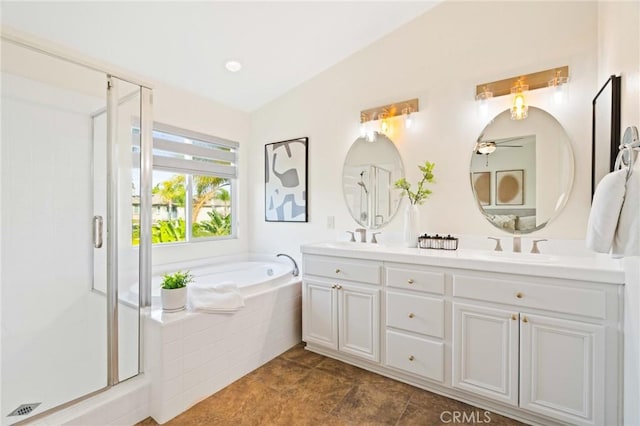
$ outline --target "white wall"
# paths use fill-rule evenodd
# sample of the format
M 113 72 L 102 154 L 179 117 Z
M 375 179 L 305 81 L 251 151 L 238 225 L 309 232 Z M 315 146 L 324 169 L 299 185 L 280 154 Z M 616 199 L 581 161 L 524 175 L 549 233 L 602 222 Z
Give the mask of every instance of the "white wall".
M 570 65 L 571 84 L 569 101 L 561 106 L 554 105 L 548 88 L 529 92 L 529 103 L 553 114 L 567 131 L 572 144 L 576 161 L 576 179 L 569 201 L 562 214 L 545 229 L 536 233 L 536 237 L 584 238 L 590 198 L 590 122 L 591 99 L 596 89 L 597 3 L 579 2 L 445 2 L 252 114 L 250 169 L 251 248 L 255 250 L 286 251 L 297 255 L 300 243 L 337 238 L 356 226 L 344 205 L 341 186 L 342 164 L 349 147 L 358 135 L 359 111 L 391 102 L 418 97 L 421 105 L 413 127 L 391 136 L 401 153 L 410 183 L 419 177 L 418 163 L 434 160 L 437 183 L 432 185 L 433 195 L 421 208 L 421 232 L 491 235 L 497 232 L 476 209 L 469 181 L 469 163 L 475 141 L 488 120 L 479 116 L 474 99 L 476 84 L 565 65 Z M 264 223 L 262 147 L 267 143 L 301 136 L 309 136 L 309 224 Z M 508 107 L 509 96 L 492 99 L 489 106 L 492 117 Z M 402 215 L 397 215 L 381 236 L 399 232 L 402 227 Z M 327 216 L 335 216 L 335 230 L 326 229 Z
M 612 74 L 622 75 L 621 123 L 623 133 L 627 126 L 634 125 L 640 127 L 640 3 L 635 2 L 600 2 L 598 6 L 598 80 L 601 84 Z M 624 413 L 624 423 L 628 425 L 640 425 L 640 406 L 637 402 L 640 394 L 640 257 L 625 258 L 626 281 L 624 317 L 625 333 L 624 392 L 625 396 Z

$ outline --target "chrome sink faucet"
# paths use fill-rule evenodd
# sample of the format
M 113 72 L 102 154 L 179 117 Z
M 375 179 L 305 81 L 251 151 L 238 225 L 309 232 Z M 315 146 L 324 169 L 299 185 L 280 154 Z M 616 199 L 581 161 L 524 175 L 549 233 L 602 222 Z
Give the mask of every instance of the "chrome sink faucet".
M 366 229 L 364 228 L 359 228 L 355 230 L 355 232 L 360 234 L 360 242 L 365 243 L 366 243 Z

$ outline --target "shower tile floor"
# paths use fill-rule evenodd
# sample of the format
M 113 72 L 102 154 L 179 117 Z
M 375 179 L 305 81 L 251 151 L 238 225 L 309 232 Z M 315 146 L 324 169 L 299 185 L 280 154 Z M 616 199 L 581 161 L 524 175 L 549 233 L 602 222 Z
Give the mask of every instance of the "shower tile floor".
M 484 410 L 396 381 L 312 352 L 306 351 L 302 342 L 273 360 L 196 405 L 165 424 L 170 425 L 340 425 L 414 425 L 475 424 L 452 421 L 453 412 L 466 413 L 467 419 L 474 413 L 478 422 L 496 426 L 519 425 L 523 423 L 492 413 L 484 419 Z M 150 417 L 136 426 L 154 426 L 158 424 Z

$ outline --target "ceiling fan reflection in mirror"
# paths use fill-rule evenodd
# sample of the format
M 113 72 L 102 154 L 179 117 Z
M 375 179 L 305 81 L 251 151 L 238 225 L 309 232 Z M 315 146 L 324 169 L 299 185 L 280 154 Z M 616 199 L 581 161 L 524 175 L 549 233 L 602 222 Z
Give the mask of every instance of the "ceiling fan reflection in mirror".
M 507 143 L 523 139 L 525 137 L 516 137 L 514 138 L 508 138 L 500 140 L 486 141 L 477 141 L 475 148 L 475 153 L 478 155 L 488 155 L 494 152 L 498 148 L 522 148 L 522 145 L 505 145 Z

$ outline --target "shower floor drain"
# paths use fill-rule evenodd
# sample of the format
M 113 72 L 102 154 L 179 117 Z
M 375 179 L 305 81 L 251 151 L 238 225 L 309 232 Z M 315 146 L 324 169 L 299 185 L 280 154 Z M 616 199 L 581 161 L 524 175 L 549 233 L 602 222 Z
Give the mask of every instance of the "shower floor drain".
M 39 403 L 35 403 L 23 404 L 18 407 L 10 413 L 9 412 L 8 416 L 21 416 L 29 414 L 36 408 L 41 404 L 40 401 Z

